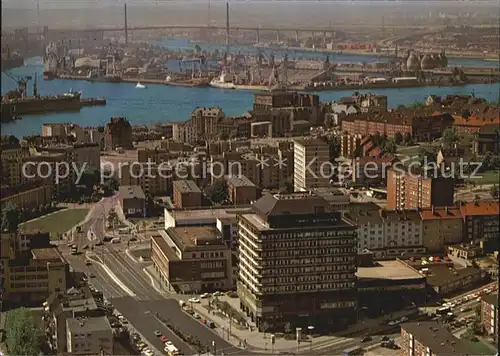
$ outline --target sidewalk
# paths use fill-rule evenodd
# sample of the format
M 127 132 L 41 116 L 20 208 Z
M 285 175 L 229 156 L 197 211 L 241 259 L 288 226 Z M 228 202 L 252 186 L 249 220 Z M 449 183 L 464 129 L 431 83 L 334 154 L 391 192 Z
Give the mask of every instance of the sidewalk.
M 241 346 L 245 340 L 250 349 L 258 349 L 260 352 L 271 353 L 271 341 L 270 334 L 265 334 L 256 330 L 254 327 L 251 332 L 249 329 L 238 326 L 234 321 L 229 326 L 229 319 L 225 317 L 220 313 L 209 312 L 206 307 L 209 302 L 205 299 L 199 304 L 193 304 L 193 310 L 203 318 L 213 321 L 217 327 L 215 330 L 219 336 L 236 346 Z M 311 345 L 309 340 L 305 340 L 300 344 L 301 348 L 309 348 L 313 350 L 325 349 L 335 347 L 352 340 L 349 335 L 366 330 L 367 334 L 372 334 L 381 328 L 385 328 L 388 321 L 396 319 L 409 314 L 409 310 L 404 310 L 376 319 L 366 319 L 346 330 L 335 334 L 336 335 L 314 337 Z M 297 352 L 297 343 L 295 339 L 289 340 L 282 338 L 275 338 L 274 351 L 289 352 Z M 223 297 L 218 299 L 228 301 L 229 297 Z M 303 331 L 306 335 L 308 331 Z

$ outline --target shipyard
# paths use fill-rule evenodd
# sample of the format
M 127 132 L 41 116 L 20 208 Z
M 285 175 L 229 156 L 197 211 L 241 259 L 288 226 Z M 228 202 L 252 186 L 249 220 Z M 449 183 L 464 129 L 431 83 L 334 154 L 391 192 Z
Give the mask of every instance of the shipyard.
M 236 1 L 163 1 L 145 0 L 104 1 L 6 0 L 2 2 L 2 40 L 0 170 L 1 244 L 0 293 L 0 355 L 198 356 L 327 355 L 405 356 L 422 355 L 498 355 L 500 340 L 498 324 L 500 245 L 500 31 L 497 1 L 361 1 Z

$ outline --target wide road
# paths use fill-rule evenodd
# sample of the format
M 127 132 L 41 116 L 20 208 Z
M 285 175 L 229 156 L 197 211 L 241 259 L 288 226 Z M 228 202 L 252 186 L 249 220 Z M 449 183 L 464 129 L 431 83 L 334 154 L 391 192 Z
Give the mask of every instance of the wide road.
M 181 351 L 186 355 L 194 355 L 198 353 L 184 342 L 171 331 L 167 328 L 159 321 L 155 317 L 154 311 L 150 310 L 149 306 L 149 302 L 139 302 L 135 299 L 131 297 L 126 297 L 113 300 L 114 307 L 132 324 L 134 328 L 140 332 L 147 342 L 162 352 L 164 349 L 164 344 L 153 334 L 157 329 L 165 336 Z
M 212 343 L 215 342 L 217 354 L 220 355 L 224 352 L 224 355 L 258 355 L 246 350 L 242 350 L 230 344 L 217 335 L 214 331 L 208 328 L 181 310 L 178 301 L 173 299 L 165 299 L 163 300 L 141 301 L 137 303 L 140 305 L 146 305 L 148 309 L 155 313 L 158 313 L 163 319 L 168 320 L 182 332 L 185 334 L 189 334 L 197 336 L 200 340 L 202 344 L 208 346 L 212 351 Z

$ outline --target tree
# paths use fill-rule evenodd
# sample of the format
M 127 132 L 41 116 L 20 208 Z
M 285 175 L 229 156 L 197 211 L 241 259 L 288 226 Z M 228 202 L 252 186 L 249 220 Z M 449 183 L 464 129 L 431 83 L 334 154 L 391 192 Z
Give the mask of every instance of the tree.
M 394 136 L 394 141 L 396 145 L 400 145 L 403 140 L 403 137 L 401 133 L 400 132 L 396 132 Z
M 497 198 L 499 195 L 499 189 L 497 185 L 493 185 L 490 189 L 490 193 L 493 198 Z
M 396 144 L 394 140 L 388 140 L 385 142 L 384 149 L 384 153 L 392 154 L 396 153 L 397 148 Z
M 413 102 L 413 103 L 408 105 L 409 108 L 421 108 L 425 107 L 425 103 L 417 101 Z
M 200 53 L 202 51 L 200 46 L 197 44 L 195 46 L 195 51 L 196 53 Z
M 448 128 L 443 131 L 442 138 L 443 146 L 448 149 L 453 147 L 457 143 L 459 139 L 457 133 L 455 129 Z
M 29 310 L 25 308 L 18 308 L 8 312 L 7 316 L 6 343 L 10 354 L 15 355 L 36 355 L 40 354 L 42 346 L 42 331 L 37 327 Z
M 118 221 L 118 216 L 114 208 L 111 208 L 109 212 L 108 213 L 108 223 L 110 226 L 114 226 Z
M 3 209 L 2 216 L 1 227 L 2 231 L 11 232 L 16 232 L 20 221 L 19 220 L 19 216 L 20 216 L 19 212 L 17 208 L 14 204 L 10 203 L 8 203 L 6 207 Z
M 430 149 L 423 146 L 420 146 L 418 151 L 419 161 L 423 164 L 436 161 L 435 160 L 435 153 Z
M 412 137 L 410 133 L 406 132 L 404 135 L 403 139 L 404 143 L 408 144 L 412 142 Z
M 227 187 L 224 181 L 225 180 L 216 180 L 213 184 L 206 187 L 205 189 L 205 193 L 210 200 L 214 203 L 221 203 L 227 200 L 228 195 L 227 191 Z

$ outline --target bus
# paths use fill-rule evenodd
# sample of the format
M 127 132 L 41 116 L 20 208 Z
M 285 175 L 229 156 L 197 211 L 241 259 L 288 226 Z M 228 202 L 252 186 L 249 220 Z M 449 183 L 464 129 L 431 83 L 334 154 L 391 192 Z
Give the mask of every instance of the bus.
M 165 344 L 165 351 L 167 351 L 168 355 L 171 356 L 176 356 L 180 355 L 180 353 L 178 349 L 172 344 Z
M 78 246 L 75 244 L 74 243 L 71 247 L 71 253 L 72 255 L 76 255 L 78 252 Z
M 445 315 L 451 311 L 451 310 L 450 306 L 444 306 L 442 307 L 441 307 L 436 310 L 436 314 L 439 315 Z

